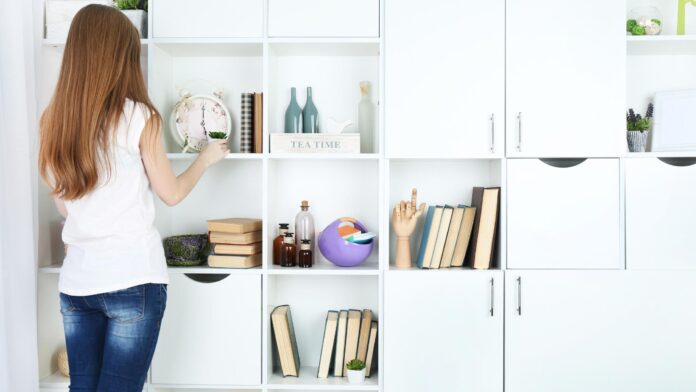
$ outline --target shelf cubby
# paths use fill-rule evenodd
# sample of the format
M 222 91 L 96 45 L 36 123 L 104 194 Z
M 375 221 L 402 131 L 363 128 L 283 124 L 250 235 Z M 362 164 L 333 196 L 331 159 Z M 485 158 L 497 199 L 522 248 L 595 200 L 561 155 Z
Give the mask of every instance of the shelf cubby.
M 389 221 L 390 242 L 389 247 L 389 264 L 393 269 L 396 247 L 396 238 L 391 227 L 391 215 L 393 207 L 402 200 L 410 201 L 412 188 L 416 188 L 418 192 L 418 204 L 423 203 L 427 205 L 455 205 L 460 204 L 471 205 L 472 188 L 476 186 L 489 187 L 504 185 L 504 160 L 498 159 L 462 159 L 456 160 L 446 159 L 442 160 L 434 159 L 391 159 L 389 163 L 389 192 L 388 197 L 389 203 L 385 211 L 386 217 Z M 501 198 L 497 236 L 497 248 L 494 264 L 495 268 L 501 268 L 504 264 L 503 238 L 505 232 L 499 228 L 504 226 L 505 190 L 501 194 Z M 421 217 L 411 238 L 411 253 L 414 264 L 423 231 L 424 218 Z M 460 268 L 452 268 L 445 271 L 458 270 Z
M 332 118 L 338 121 L 352 121 L 344 132 L 358 132 L 358 104 L 361 98 L 359 83 L 363 81 L 369 81 L 371 85 L 371 97 L 375 107 L 374 133 L 369 150 L 360 152 L 369 154 L 379 152 L 379 126 L 378 105 L 380 94 L 380 66 L 379 43 L 374 40 L 316 40 L 278 39 L 270 40 L 268 62 L 268 129 L 270 133 L 282 133 L 284 129 L 284 115 L 289 102 L 291 87 L 296 87 L 298 104 L 303 108 L 306 101 L 306 87 L 313 87 L 313 100 L 319 112 L 319 128 L 322 133 L 327 119 Z
M 349 216 L 355 218 L 373 232 L 379 232 L 379 160 L 304 159 L 273 159 L 268 161 L 267 212 L 266 254 L 271 255 L 273 239 L 277 236 L 278 223 L 290 223 L 290 228 L 294 233 L 294 220 L 302 200 L 308 200 L 315 225 L 315 240 L 318 240 L 320 231 L 338 218 Z M 357 269 L 336 267 L 323 257 L 315 243 L 314 253 L 315 267 L 305 273 L 316 274 L 320 271 L 344 271 L 348 273 L 363 270 L 378 270 L 379 233 L 370 257 Z M 279 266 L 277 270 L 281 274 L 291 270 L 281 270 Z M 272 260 L 268 257 L 269 268 Z
M 202 234 L 207 233 L 207 220 L 234 217 L 241 217 L 260 218 L 262 214 L 262 162 L 258 160 L 225 160 L 209 168 L 203 176 L 198 184 L 185 199 L 175 206 L 169 207 L 162 202 L 155 195 L 156 203 L 155 225 L 163 238 L 171 235 L 190 234 Z M 184 171 L 189 166 L 190 162 L 185 160 L 173 160 L 172 164 L 174 171 L 178 174 Z
M 166 150 L 171 153 L 180 153 L 182 149 L 171 135 L 171 113 L 179 98 L 179 89 L 186 89 L 192 94 L 212 95 L 214 91 L 221 89 L 223 93 L 223 100 L 232 118 L 232 135 L 230 145 L 231 153 L 240 152 L 240 115 L 241 93 L 263 91 L 263 45 L 259 42 L 203 42 L 171 40 L 151 45 L 150 67 L 157 72 L 151 72 L 149 83 L 150 96 L 163 117 L 163 127 Z
M 374 319 L 379 322 L 381 312 L 379 290 L 380 284 L 378 276 L 283 276 L 268 276 L 268 338 L 267 353 L 268 378 L 267 387 L 271 389 L 318 390 L 378 390 L 378 372 L 374 371 L 370 378 L 366 378 L 366 384 L 359 386 L 349 385 L 346 377 L 339 378 L 330 376 L 326 379 L 317 379 L 316 374 L 321 348 L 327 312 L 331 310 L 366 309 L 372 310 Z M 270 324 L 270 313 L 276 305 L 290 305 L 301 365 L 300 377 L 283 377 L 278 369 L 273 369 L 276 353 L 272 341 L 272 328 Z

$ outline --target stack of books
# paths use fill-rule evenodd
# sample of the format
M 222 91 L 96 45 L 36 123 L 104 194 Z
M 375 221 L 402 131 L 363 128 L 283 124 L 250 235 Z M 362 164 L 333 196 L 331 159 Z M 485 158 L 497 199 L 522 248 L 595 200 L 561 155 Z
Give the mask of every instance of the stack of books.
M 371 309 L 357 310 L 329 311 L 326 319 L 317 375 L 318 378 L 325 379 L 331 374 L 336 377 L 342 377 L 347 376 L 346 363 L 354 359 L 359 359 L 365 363 L 365 374 L 368 378 L 372 372 L 373 364 L 376 365 L 376 361 L 374 361 L 377 335 L 377 323 Z
M 425 220 L 421 242 L 416 263 L 419 268 L 432 269 L 467 266 L 477 269 L 488 269 L 492 267 L 495 249 L 500 199 L 500 187 L 487 188 L 474 187 L 471 206 L 463 205 L 456 206 L 442 205 L 429 206 Z
M 262 239 L 262 222 L 260 219 L 240 218 L 229 218 L 227 219 L 208 220 L 208 225 L 209 241 L 212 246 L 212 254 L 208 256 L 208 264 L 210 267 L 233 268 L 249 268 L 256 267 L 261 265 Z

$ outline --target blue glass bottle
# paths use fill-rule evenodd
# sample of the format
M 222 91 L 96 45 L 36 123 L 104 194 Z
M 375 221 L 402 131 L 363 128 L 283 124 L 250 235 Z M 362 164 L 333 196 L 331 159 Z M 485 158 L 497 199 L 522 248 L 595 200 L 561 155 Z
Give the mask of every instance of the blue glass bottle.
M 302 114 L 303 122 L 303 133 L 318 133 L 318 111 L 316 107 L 313 102 L 312 95 L 312 88 L 307 86 L 307 96 L 306 103 L 303 110 Z
M 298 133 L 302 131 L 302 112 L 296 98 L 296 88 L 292 86 L 291 91 L 291 99 L 285 114 L 285 120 L 284 133 Z

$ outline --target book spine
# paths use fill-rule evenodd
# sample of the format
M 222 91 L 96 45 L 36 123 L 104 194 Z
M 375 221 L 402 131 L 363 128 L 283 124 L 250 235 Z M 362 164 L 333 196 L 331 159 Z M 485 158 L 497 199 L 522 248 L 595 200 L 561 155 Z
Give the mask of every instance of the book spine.
M 254 96 L 253 109 L 254 117 L 253 124 L 254 134 L 253 138 L 254 146 L 254 153 L 262 153 L 263 151 L 263 93 L 255 93 Z
M 249 93 L 241 93 L 241 113 L 240 152 L 245 153 L 251 153 L 253 149 L 253 94 Z

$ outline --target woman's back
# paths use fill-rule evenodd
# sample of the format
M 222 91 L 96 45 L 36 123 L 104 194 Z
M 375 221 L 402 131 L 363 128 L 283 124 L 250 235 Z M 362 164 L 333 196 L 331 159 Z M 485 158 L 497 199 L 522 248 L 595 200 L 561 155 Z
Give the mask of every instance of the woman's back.
M 81 198 L 64 202 L 68 213 L 63 232 L 63 240 L 68 246 L 68 251 L 61 270 L 59 285 L 60 291 L 72 295 L 88 295 L 120 289 L 147 282 L 169 283 L 160 235 L 153 225 L 155 211 L 152 191 L 142 160 L 139 144 L 141 135 L 149 117 L 147 107 L 127 99 L 124 105 L 123 113 L 114 132 L 114 138 L 110 153 L 110 174 L 101 176 L 100 182 L 95 189 Z

